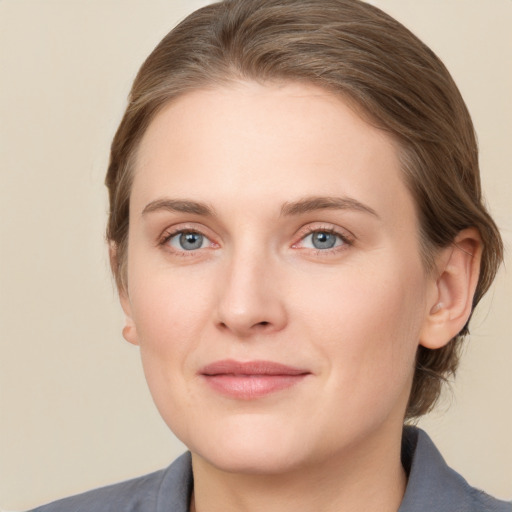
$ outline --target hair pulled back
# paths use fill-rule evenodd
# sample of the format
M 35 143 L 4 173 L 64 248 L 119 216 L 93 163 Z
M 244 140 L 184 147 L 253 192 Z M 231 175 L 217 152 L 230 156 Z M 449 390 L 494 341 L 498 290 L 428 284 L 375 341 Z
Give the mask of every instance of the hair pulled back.
M 221 86 L 232 81 L 249 80 L 261 82 L 302 81 L 320 86 L 350 101 L 364 118 L 393 136 L 398 142 L 405 181 L 415 201 L 420 227 L 420 244 L 426 272 L 431 270 L 436 250 L 449 245 L 460 231 L 468 227 L 477 227 L 482 238 L 483 252 L 479 280 L 473 304 L 477 304 L 492 282 L 502 259 L 502 244 L 498 229 L 483 204 L 479 173 L 477 144 L 471 119 L 464 102 L 448 71 L 436 55 L 405 27 L 377 8 L 358 0 L 227 0 L 201 8 L 190 15 L 162 40 L 143 64 L 134 82 L 126 111 L 112 143 L 110 162 L 106 178 L 110 202 L 107 237 L 115 249 L 113 269 L 119 289 L 126 291 L 126 252 L 128 241 L 130 194 L 138 145 L 148 126 L 161 108 L 179 96 L 197 89 Z M 417 417 L 429 411 L 438 399 L 442 384 L 457 368 L 461 343 L 468 330 L 467 323 L 463 330 L 444 347 L 436 350 L 419 347 L 414 378 L 406 418 Z

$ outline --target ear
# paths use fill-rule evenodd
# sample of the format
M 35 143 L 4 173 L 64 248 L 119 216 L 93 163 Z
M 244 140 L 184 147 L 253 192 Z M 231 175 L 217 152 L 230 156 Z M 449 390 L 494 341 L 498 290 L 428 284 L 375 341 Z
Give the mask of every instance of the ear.
M 114 242 L 110 242 L 109 249 L 109 258 L 112 271 L 116 279 L 120 303 L 125 315 L 125 325 L 122 331 L 123 337 L 129 342 L 135 345 L 139 345 L 136 327 L 132 317 L 132 309 L 127 287 L 119 278 L 120 266 L 117 257 L 117 246 Z
M 432 349 L 437 349 L 444 346 L 462 330 L 470 316 L 472 310 L 473 298 L 478 281 L 482 251 L 482 243 L 478 230 L 474 228 L 467 228 L 459 233 L 452 244 L 441 251 L 436 259 L 437 279 L 433 284 L 433 290 L 427 305 L 427 315 L 420 336 L 420 345 Z

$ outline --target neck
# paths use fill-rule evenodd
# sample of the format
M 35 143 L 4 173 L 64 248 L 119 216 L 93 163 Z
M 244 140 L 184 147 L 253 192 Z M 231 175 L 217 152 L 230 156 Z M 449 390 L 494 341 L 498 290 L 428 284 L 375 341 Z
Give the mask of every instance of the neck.
M 399 508 L 406 486 L 406 476 L 400 461 L 401 438 L 399 436 L 392 445 L 365 441 L 365 447 L 356 447 L 338 454 L 334 454 L 318 463 L 307 464 L 284 473 L 267 475 L 257 474 L 240 474 L 227 472 L 215 467 L 197 455 L 193 453 L 194 494 L 191 508 L 192 512 L 251 512 L 264 510 L 268 512 L 309 512 L 320 510 L 327 512 L 354 512 L 364 510 L 368 512 L 396 512 Z

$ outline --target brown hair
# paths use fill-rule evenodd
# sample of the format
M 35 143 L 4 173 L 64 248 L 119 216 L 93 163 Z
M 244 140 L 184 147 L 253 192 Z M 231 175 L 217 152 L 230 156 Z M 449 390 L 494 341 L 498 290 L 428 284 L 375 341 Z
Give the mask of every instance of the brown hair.
M 113 269 L 120 291 L 126 288 L 126 251 L 128 240 L 129 200 L 137 147 L 147 127 L 158 111 L 171 100 L 189 91 L 223 84 L 235 80 L 253 80 L 261 82 L 281 80 L 303 81 L 321 86 L 352 101 L 366 118 L 398 140 L 405 180 L 415 200 L 420 226 L 421 248 L 426 270 L 431 270 L 435 249 L 448 246 L 460 231 L 471 226 L 478 228 L 483 242 L 483 252 L 479 280 L 473 303 L 477 304 L 492 282 L 502 258 L 502 242 L 497 228 L 483 205 L 479 174 L 477 147 L 473 126 L 465 104 L 448 71 L 430 49 L 398 22 L 375 7 L 358 0 L 227 0 L 200 9 L 190 15 L 165 37 L 142 65 L 131 90 L 128 106 L 113 141 L 106 183 L 109 190 L 110 210 L 107 231 L 108 240 L 116 247 Z M 406 418 L 417 417 L 429 411 L 438 399 L 442 384 L 457 368 L 461 341 L 468 332 L 467 323 L 463 330 L 444 347 L 436 350 L 419 347 L 416 368 Z

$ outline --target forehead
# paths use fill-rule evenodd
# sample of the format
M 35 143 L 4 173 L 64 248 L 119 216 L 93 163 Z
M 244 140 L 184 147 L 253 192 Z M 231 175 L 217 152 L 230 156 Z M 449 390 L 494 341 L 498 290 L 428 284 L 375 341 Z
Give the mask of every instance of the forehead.
M 343 99 L 319 87 L 295 83 L 263 85 L 244 81 L 229 87 L 199 90 L 182 96 L 166 106 L 153 120 L 142 139 L 136 164 L 132 200 L 136 208 L 143 208 L 145 203 L 164 194 L 181 197 L 193 195 L 206 202 L 223 201 L 246 208 L 252 203 L 284 202 L 308 195 L 348 195 L 383 211 L 392 210 L 395 205 L 407 207 L 414 217 L 412 199 L 403 182 L 396 143 L 388 134 L 369 124 Z

